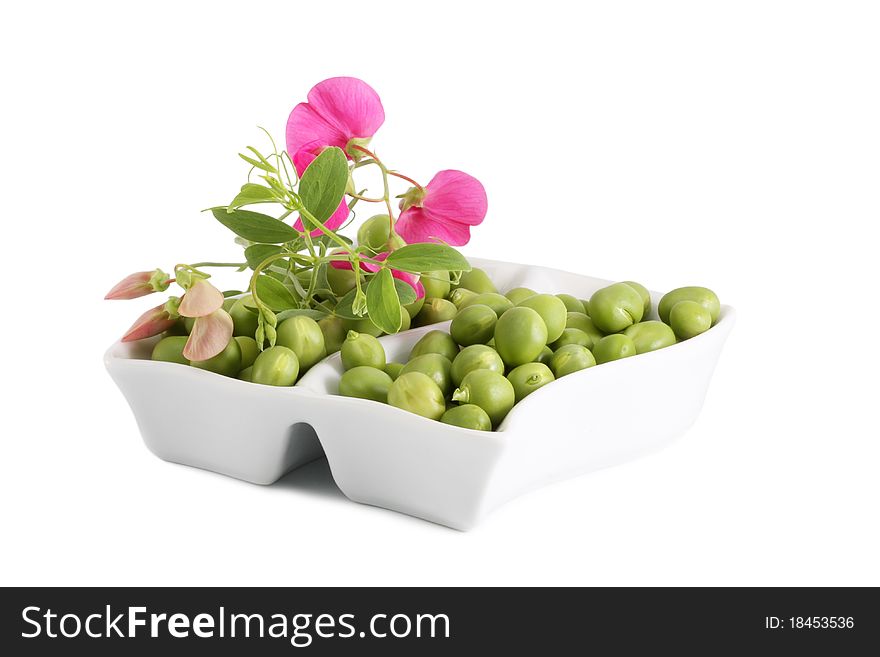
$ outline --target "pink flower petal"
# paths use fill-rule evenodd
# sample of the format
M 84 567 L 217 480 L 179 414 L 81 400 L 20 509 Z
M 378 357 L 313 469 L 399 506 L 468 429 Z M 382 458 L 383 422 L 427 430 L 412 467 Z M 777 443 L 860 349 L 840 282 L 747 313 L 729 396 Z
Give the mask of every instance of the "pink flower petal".
M 436 217 L 423 208 L 412 207 L 401 213 L 395 227 L 398 234 L 409 244 L 424 242 L 442 241 L 454 246 L 461 246 L 467 244 L 470 238 L 470 225 L 449 220 L 443 217 Z
M 348 218 L 350 211 L 344 197 L 338 208 L 324 223 L 327 228 L 334 231 L 340 227 Z M 294 224 L 294 228 L 300 231 L 304 231 L 304 225 L 301 216 Z M 313 237 L 319 236 L 324 233 L 321 229 L 313 229 L 310 234 Z
M 286 138 L 288 153 L 296 153 L 306 145 L 313 153 L 319 146 L 337 146 L 344 149 L 351 138 L 371 138 L 384 122 L 384 110 L 378 95 L 371 87 L 361 80 L 350 77 L 338 77 L 324 80 L 313 87 L 308 94 L 308 102 L 298 104 L 290 114 L 287 125 Z
M 487 197 L 483 185 L 475 178 L 463 172 L 455 170 L 445 170 L 437 173 L 426 186 L 426 194 L 421 206 L 428 210 L 435 219 L 443 219 L 471 225 L 479 225 L 483 220 L 487 212 Z
M 171 317 L 165 309 L 165 303 L 158 306 L 147 311 L 140 316 L 128 330 L 122 338 L 122 342 L 129 342 L 157 335 L 169 329 L 176 324 L 177 319 Z
M 154 292 L 153 288 L 149 283 L 154 272 L 136 272 L 128 276 L 115 285 L 106 295 L 104 299 L 111 300 L 124 300 L 136 298 L 150 294 Z
M 178 311 L 182 316 L 196 318 L 209 315 L 222 307 L 224 300 L 223 294 L 205 279 L 197 279 L 187 291 L 182 298 Z
M 232 338 L 233 330 L 233 321 L 230 315 L 223 309 L 219 309 L 208 315 L 197 317 L 183 351 L 183 356 L 191 361 L 203 361 L 215 356 L 224 350 Z

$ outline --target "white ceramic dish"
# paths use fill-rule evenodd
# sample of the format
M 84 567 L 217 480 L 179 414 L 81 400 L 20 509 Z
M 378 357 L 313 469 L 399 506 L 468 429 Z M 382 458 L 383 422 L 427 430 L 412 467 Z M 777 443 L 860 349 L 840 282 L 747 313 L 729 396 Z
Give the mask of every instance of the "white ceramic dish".
M 683 433 L 697 419 L 715 364 L 736 317 L 733 308 L 723 305 L 718 323 L 706 333 L 674 346 L 573 373 L 533 393 L 511 411 L 497 432 L 481 432 L 445 425 L 383 404 L 335 395 L 342 368 L 338 352 L 315 366 L 292 388 L 255 385 L 187 366 L 147 360 L 156 339 L 112 346 L 105 355 L 105 365 L 131 406 L 147 448 L 162 459 L 209 470 L 259 484 L 270 484 L 292 469 L 326 454 L 334 479 L 345 495 L 354 501 L 383 507 L 463 530 L 474 526 L 483 516 L 506 501 L 547 483 L 627 461 L 656 449 Z M 521 285 L 547 292 L 566 292 L 585 299 L 608 281 L 545 268 L 471 258 L 472 265 L 485 269 L 502 291 Z M 381 338 L 390 360 L 405 361 L 411 347 L 426 331 L 448 327 L 448 322 Z M 655 312 L 660 295 L 652 292 Z

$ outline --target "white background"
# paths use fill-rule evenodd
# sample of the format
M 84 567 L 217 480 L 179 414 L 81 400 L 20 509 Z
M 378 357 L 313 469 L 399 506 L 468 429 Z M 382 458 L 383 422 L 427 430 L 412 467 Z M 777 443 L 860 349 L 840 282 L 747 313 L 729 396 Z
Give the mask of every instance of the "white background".
M 4 584 L 139 584 L 332 585 L 337 584 L 880 585 L 878 378 L 877 222 L 880 217 L 880 24 L 875 4 L 852 2 L 438 3 L 337 2 L 329 3 L 21 3 L 3 8 L 3 98 L 0 108 L 4 284 L 0 581 Z M 182 262 L 239 257 L 230 235 L 200 209 L 230 200 L 246 171 L 235 154 L 247 144 L 262 145 L 258 124 L 282 139 L 287 114 L 315 82 L 334 75 L 361 76 L 380 93 L 388 118 L 372 144 L 389 164 L 425 182 L 440 168 L 461 168 L 483 180 L 491 210 L 464 253 L 553 266 L 607 278 L 640 280 L 655 290 L 696 283 L 709 286 L 740 312 L 697 424 L 676 444 L 649 458 L 552 486 L 511 502 L 467 534 L 348 501 L 333 487 L 326 465 L 318 462 L 266 488 L 159 461 L 143 447 L 133 417 L 102 365 L 103 351 L 153 299 L 108 303 L 101 297 L 123 274 Z

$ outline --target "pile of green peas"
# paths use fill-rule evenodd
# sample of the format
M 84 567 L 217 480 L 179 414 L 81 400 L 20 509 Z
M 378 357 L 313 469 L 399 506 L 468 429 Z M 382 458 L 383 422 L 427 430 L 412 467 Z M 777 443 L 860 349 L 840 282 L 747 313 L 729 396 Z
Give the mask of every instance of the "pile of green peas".
M 235 299 L 227 299 L 224 303 L 224 308 L 233 319 L 233 336 L 223 351 L 208 360 L 200 361 L 188 361 L 182 353 L 192 326 L 192 320 L 182 318 L 154 347 L 151 356 L 152 360 L 180 363 L 246 381 L 275 386 L 291 386 L 312 366 L 328 355 L 326 329 L 313 319 L 305 316 L 292 316 L 280 322 L 276 328 L 276 344 L 260 351 L 254 338 L 257 328 L 257 314 L 248 308 L 249 295 Z
M 661 321 L 647 319 L 653 303 L 647 288 L 633 281 L 618 282 L 596 291 L 588 300 L 565 294 L 542 294 L 521 286 L 501 294 L 484 271 L 477 268 L 463 274 L 457 286 L 439 278 L 423 279 L 428 297 L 414 315 L 416 325 L 452 320 L 448 331 L 430 330 L 413 347 L 406 363 L 390 362 L 376 335 L 350 330 L 340 348 L 344 372 L 339 382 L 339 395 L 379 401 L 440 422 L 486 432 L 497 428 L 514 405 L 538 389 L 562 377 L 587 368 L 666 347 L 706 331 L 717 321 L 721 309 L 717 295 L 703 287 L 681 287 L 663 296 L 657 309 Z

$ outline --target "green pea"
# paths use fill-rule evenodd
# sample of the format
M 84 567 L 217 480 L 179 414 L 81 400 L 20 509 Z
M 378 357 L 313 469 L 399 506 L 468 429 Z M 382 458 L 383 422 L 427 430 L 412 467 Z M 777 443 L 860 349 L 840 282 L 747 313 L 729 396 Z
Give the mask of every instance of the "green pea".
M 559 294 L 554 295 L 561 300 L 566 307 L 567 312 L 571 312 L 586 313 L 582 302 L 573 296 L 568 294 Z
M 344 368 L 348 370 L 358 366 L 369 366 L 379 369 L 385 368 L 386 358 L 384 349 L 376 337 L 368 334 L 349 331 L 346 338 L 341 347 L 341 358 Z
M 245 304 L 252 299 L 251 295 L 247 295 L 238 299 L 233 305 L 229 312 L 234 324 L 233 336 L 247 336 L 254 337 L 257 328 L 258 320 L 257 313 L 249 309 Z
M 462 404 L 475 404 L 484 410 L 490 418 L 493 428 L 499 425 L 515 403 L 515 394 L 513 386 L 502 374 L 486 369 L 477 369 L 467 374 L 453 394 L 452 399 Z
M 574 344 L 569 344 L 562 347 L 554 353 L 549 366 L 557 379 L 567 375 L 596 365 L 596 361 L 592 353 L 585 346 Z
M 464 428 L 483 431 L 490 431 L 492 427 L 491 421 L 487 413 L 481 408 L 473 404 L 465 404 L 450 408 L 445 412 L 441 418 L 441 422 L 452 425 Z
M 549 346 L 545 346 L 537 357 L 536 356 L 535 362 L 542 363 L 546 365 L 550 365 L 549 364 L 554 352 Z
M 192 331 L 194 325 L 195 318 L 191 317 L 183 317 L 183 324 L 185 332 L 188 336 Z
M 240 371 L 237 377 L 240 380 L 248 382 L 253 382 L 253 366 L 245 368 Z
M 343 396 L 367 399 L 383 403 L 387 402 L 388 393 L 392 383 L 392 379 L 385 371 L 365 366 L 359 366 L 346 371 L 339 380 L 339 394 Z
M 327 280 L 333 293 L 338 297 L 342 297 L 356 287 L 356 282 L 357 274 L 352 268 L 339 268 L 331 266 L 327 266 L 326 271 Z M 343 249 L 335 249 L 329 253 L 332 255 L 340 253 Z M 304 287 L 308 289 L 308 281 L 304 283 Z M 364 276 L 361 276 L 362 281 Z
M 494 349 L 485 345 L 475 344 L 464 348 L 455 357 L 452 363 L 451 374 L 453 385 L 459 386 L 466 375 L 471 372 L 478 369 L 486 369 L 502 374 L 505 368 L 502 359 Z
M 404 363 L 394 362 L 387 362 L 383 370 L 390 376 L 392 380 L 396 380 L 400 374 L 404 366 Z
M 590 309 L 589 300 L 581 299 L 580 300 L 584 307 L 584 312 L 588 317 L 590 314 Z
M 469 306 L 480 304 L 490 307 L 496 314 L 499 317 L 513 306 L 512 302 L 506 297 L 498 293 L 490 293 L 479 294 L 465 301 L 458 307 L 460 311 Z
M 527 298 L 537 295 L 537 292 L 527 287 L 517 287 L 508 291 L 505 295 L 511 302 L 514 306 L 518 305 Z
M 406 309 L 402 306 L 400 306 L 401 323 L 398 332 L 409 330 L 411 327 L 412 320 Z
M 428 298 L 422 308 L 413 320 L 414 326 L 424 326 L 450 320 L 456 316 L 457 312 L 457 308 L 451 301 L 444 299 L 432 298 Z
M 420 372 L 408 372 L 400 375 L 392 384 L 388 393 L 388 404 L 430 419 L 439 420 L 446 411 L 446 405 L 442 391 L 430 377 Z
M 464 307 L 452 321 L 450 327 L 450 334 L 459 345 L 466 346 L 477 344 L 483 344 L 493 337 L 496 323 L 498 318 L 495 312 L 488 306 L 480 304 Z
M 429 353 L 438 353 L 453 361 L 459 352 L 459 347 L 452 337 L 447 332 L 439 330 L 431 330 L 419 339 L 413 347 L 409 355 L 410 360 L 418 356 Z
M 646 287 L 637 282 L 631 281 L 624 281 L 624 283 L 628 285 L 638 292 L 643 302 L 643 317 L 646 317 L 650 314 L 652 306 L 650 293 Z
M 547 294 L 540 294 L 527 298 L 517 306 L 530 308 L 536 311 L 541 317 L 547 328 L 547 342 L 552 343 L 561 335 L 566 326 L 567 315 L 567 311 L 564 303 L 555 296 Z
M 413 302 L 409 304 L 404 305 L 403 307 L 407 312 L 412 320 L 419 312 L 422 308 L 425 302 L 425 297 L 423 296 L 418 298 Z
M 317 321 L 318 325 L 323 335 L 325 347 L 328 354 L 332 354 L 338 352 L 347 334 L 347 322 L 342 318 L 333 316 L 329 316 Z
M 677 303 L 673 306 L 669 314 L 669 323 L 676 336 L 683 341 L 705 332 L 712 326 L 712 318 L 709 310 L 696 301 L 685 300 Z
M 220 353 L 209 359 L 201 361 L 190 361 L 193 367 L 210 371 L 226 376 L 235 377 L 241 369 L 241 350 L 237 341 L 231 338 L 229 343 Z
M 151 356 L 151 360 L 177 363 L 185 365 L 189 365 L 190 361 L 183 356 L 182 352 L 188 340 L 188 336 L 171 336 L 162 338 L 154 347 Z
M 231 309 L 233 305 L 237 302 L 237 298 L 229 297 L 224 299 L 222 306 L 222 309 L 228 313 Z
M 516 403 L 520 402 L 531 393 L 556 379 L 548 366 L 542 363 L 533 362 L 521 365 L 513 369 L 507 376 L 514 389 Z
M 505 313 L 497 320 L 494 337 L 496 349 L 504 362 L 509 367 L 514 367 L 535 360 L 540 354 L 547 341 L 547 326 L 539 314 L 531 308 L 518 306 Z
M 593 346 L 592 338 L 585 332 L 579 329 L 573 328 L 565 328 L 560 337 L 549 346 L 554 352 L 563 346 L 570 344 L 577 344 L 589 348 Z
M 594 357 L 597 364 L 601 364 L 620 359 L 636 355 L 636 349 L 632 339 L 625 335 L 621 334 L 612 334 L 601 339 L 594 347 L 592 351 Z
M 459 309 L 470 300 L 479 296 L 477 293 L 465 288 L 456 288 L 450 292 L 448 299 Z
M 581 330 L 591 338 L 592 344 L 597 343 L 604 335 L 595 325 L 589 316 L 581 313 L 575 313 L 567 312 L 566 328 L 572 328 Z
M 669 292 L 661 298 L 658 308 L 658 313 L 661 320 L 668 324 L 671 310 L 678 302 L 687 300 L 697 302 L 709 311 L 713 325 L 718 319 L 720 311 L 720 302 L 716 294 L 710 289 L 703 287 L 692 286 L 686 287 L 678 288 Z
M 469 271 L 463 272 L 456 288 L 465 288 L 473 291 L 477 293 L 492 292 L 497 292 L 498 290 L 485 271 L 479 268 L 473 268 Z
M 623 333 L 632 339 L 636 348 L 636 352 L 640 354 L 652 351 L 669 346 L 676 343 L 676 337 L 672 329 L 667 325 L 659 321 L 653 320 L 649 321 L 644 321 L 629 327 Z
M 441 298 L 445 299 L 449 296 L 451 288 L 449 272 L 444 270 L 438 271 L 425 272 L 421 275 L 420 280 L 424 288 L 426 297 L 433 298 Z
M 347 331 L 353 331 L 364 334 L 368 334 L 378 338 L 384 334 L 381 328 L 377 327 L 368 316 L 358 319 L 350 320 L 346 320 L 346 325 Z
M 427 375 L 436 383 L 443 393 L 444 397 L 449 395 L 452 391 L 453 387 L 451 372 L 452 364 L 450 360 L 441 354 L 432 353 L 418 356 L 406 363 L 400 375 L 412 372 L 420 372 Z
M 296 353 L 288 347 L 277 345 L 263 350 L 257 357 L 252 367 L 252 381 L 259 384 L 277 386 L 293 386 L 297 379 L 300 371 L 299 362 Z
M 302 315 L 295 315 L 281 322 L 277 327 L 276 345 L 288 347 L 296 353 L 301 371 L 306 372 L 315 364 L 327 355 L 323 333 L 316 321 L 309 317 Z
M 365 246 L 377 253 L 383 251 L 391 250 L 389 248 L 390 230 L 392 223 L 387 214 L 380 214 L 372 217 L 363 222 L 357 232 L 357 242 L 359 246 Z M 392 245 L 401 246 L 399 238 Z
M 241 369 L 245 369 L 251 366 L 259 353 L 259 349 L 254 338 L 247 336 L 237 336 L 233 338 L 238 342 L 241 352 Z
M 187 327 L 185 320 L 189 318 L 180 317 L 173 326 L 165 331 L 165 336 L 188 336 L 190 331 Z
M 641 320 L 644 312 L 644 303 L 642 297 L 635 289 L 623 283 L 615 283 L 599 290 L 594 293 L 590 300 L 591 318 L 597 328 L 606 333 L 616 333 Z

